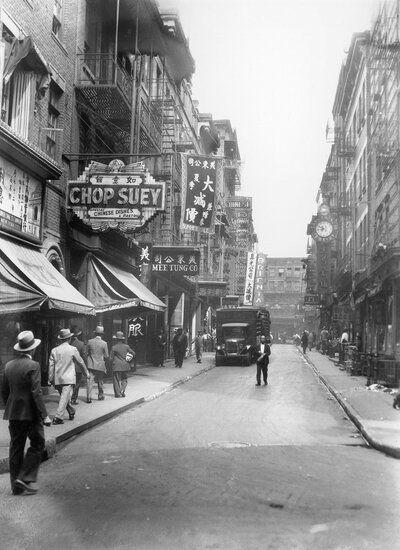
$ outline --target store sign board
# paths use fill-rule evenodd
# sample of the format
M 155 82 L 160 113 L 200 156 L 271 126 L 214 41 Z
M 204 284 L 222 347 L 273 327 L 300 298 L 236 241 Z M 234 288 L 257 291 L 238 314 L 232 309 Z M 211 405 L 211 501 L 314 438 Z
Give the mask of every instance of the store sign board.
M 320 301 L 320 296 L 317 294 L 306 294 L 304 297 L 304 304 L 307 305 L 319 305 Z
M 200 265 L 200 251 L 194 248 L 182 247 L 162 247 L 153 246 L 152 253 L 151 267 L 152 272 L 171 273 L 183 275 L 194 276 L 199 275 Z
M 201 297 L 215 297 L 222 298 L 227 295 L 227 283 L 211 282 L 198 282 L 198 295 Z
M 246 306 L 253 305 L 255 280 L 257 260 L 257 254 L 253 251 L 247 253 L 247 261 L 246 276 L 244 297 L 243 304 Z
M 6 232 L 16 233 L 26 237 L 32 237 L 38 241 L 41 237 L 43 193 L 44 185 L 25 171 L 6 159 L 0 157 L 0 229 Z
M 182 155 L 182 177 L 183 181 L 182 206 L 182 224 L 186 227 L 197 227 L 206 230 L 214 230 L 216 198 L 220 169 L 217 159 L 213 157 L 186 155 Z
M 68 182 L 67 205 L 79 217 L 94 229 L 117 228 L 125 232 L 133 232 L 142 228 L 159 212 L 165 210 L 165 182 L 155 181 L 141 162 L 128 165 L 117 159 L 110 162 L 109 165 L 93 162 L 85 170 L 78 180 Z

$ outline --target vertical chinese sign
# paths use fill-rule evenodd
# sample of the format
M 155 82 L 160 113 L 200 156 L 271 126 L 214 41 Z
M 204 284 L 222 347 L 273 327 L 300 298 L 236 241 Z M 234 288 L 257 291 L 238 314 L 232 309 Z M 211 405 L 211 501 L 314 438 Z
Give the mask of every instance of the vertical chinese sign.
M 331 242 L 317 242 L 317 270 L 318 292 L 321 295 L 326 295 L 330 293 L 331 287 Z
M 253 305 L 254 291 L 255 276 L 256 272 L 257 259 L 257 255 L 253 250 L 252 252 L 248 252 L 247 259 L 246 279 L 244 296 L 243 305 L 251 306 Z
M 183 181 L 182 197 L 183 201 L 182 224 L 187 227 L 198 227 L 207 230 L 214 230 L 215 205 L 216 190 L 219 176 L 218 161 L 213 157 L 186 155 L 182 155 Z
M 264 306 L 264 282 L 265 266 L 266 258 L 263 254 L 259 254 L 257 259 L 257 263 L 255 279 L 254 302 L 255 305 L 260 306 Z

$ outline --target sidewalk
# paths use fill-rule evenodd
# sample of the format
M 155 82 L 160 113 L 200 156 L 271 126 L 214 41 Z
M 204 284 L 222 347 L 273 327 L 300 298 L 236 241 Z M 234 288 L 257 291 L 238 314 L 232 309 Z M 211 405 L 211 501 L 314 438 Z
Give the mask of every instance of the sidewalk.
M 45 427 L 46 447 L 47 458 L 49 458 L 55 454 L 60 445 L 68 439 L 118 415 L 125 411 L 142 403 L 151 400 L 201 374 L 213 368 L 215 364 L 214 353 L 204 353 L 201 365 L 197 363 L 195 357 L 190 357 L 185 360 L 181 369 L 175 368 L 173 360 L 166 361 L 164 367 L 139 367 L 135 373 L 130 374 L 126 391 L 126 398 L 119 399 L 115 398 L 111 379 L 107 379 L 104 384 L 105 401 L 97 401 L 97 384 L 94 388 L 91 405 L 86 403 L 86 388 L 81 388 L 78 399 L 79 405 L 75 407 L 76 415 L 74 421 L 69 421 L 66 413 L 64 420 L 64 424 Z M 8 451 L 9 441 L 8 422 L 2 420 L 3 410 L 0 410 L 0 474 L 8 472 Z M 44 399 L 49 416 L 54 417 L 60 396 L 52 387 L 48 395 L 44 395 Z
M 375 391 L 367 389 L 365 376 L 351 376 L 339 367 L 337 359 L 331 359 L 315 350 L 306 353 L 306 359 L 319 378 L 337 400 L 361 433 L 370 446 L 395 458 L 400 458 L 400 411 L 392 407 L 394 396 L 381 390 Z M 302 354 L 299 347 L 299 353 Z

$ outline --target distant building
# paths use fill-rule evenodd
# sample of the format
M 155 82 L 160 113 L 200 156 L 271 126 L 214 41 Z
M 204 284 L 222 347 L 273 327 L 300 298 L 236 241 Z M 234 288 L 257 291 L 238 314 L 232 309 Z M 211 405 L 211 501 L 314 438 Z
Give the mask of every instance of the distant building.
M 264 287 L 263 291 L 264 301 L 264 305 L 269 309 L 271 316 L 271 330 L 275 339 L 281 334 L 291 336 L 297 331 L 303 328 L 304 316 L 303 304 L 304 300 L 305 286 L 302 258 L 292 257 L 273 258 L 267 257 L 264 263 Z

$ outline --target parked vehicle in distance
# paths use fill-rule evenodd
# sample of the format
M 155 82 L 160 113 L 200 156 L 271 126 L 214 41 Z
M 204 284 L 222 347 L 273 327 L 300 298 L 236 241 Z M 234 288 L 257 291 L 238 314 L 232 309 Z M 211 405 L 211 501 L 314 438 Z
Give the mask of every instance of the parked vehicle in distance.
M 255 359 L 254 354 L 257 341 L 261 335 L 265 335 L 268 340 L 270 339 L 270 315 L 268 309 L 262 308 L 241 306 L 239 307 L 230 307 L 217 309 L 216 314 L 216 366 L 227 364 L 233 364 L 250 365 Z

